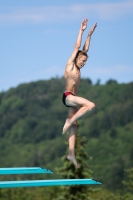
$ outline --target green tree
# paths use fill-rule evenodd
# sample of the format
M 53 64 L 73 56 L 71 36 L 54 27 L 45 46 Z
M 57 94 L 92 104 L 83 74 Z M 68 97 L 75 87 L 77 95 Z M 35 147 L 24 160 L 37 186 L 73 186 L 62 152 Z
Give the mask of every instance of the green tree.
M 66 156 L 63 156 L 62 159 L 64 166 L 56 169 L 59 174 L 61 174 L 64 179 L 77 179 L 92 178 L 92 171 L 90 167 L 90 165 L 88 165 L 88 161 L 92 160 L 91 159 L 86 152 L 85 149 L 86 140 L 85 137 L 83 137 L 81 138 L 77 132 L 76 134 L 76 144 L 75 149 L 77 162 L 80 164 L 80 168 L 75 168 L 75 166 L 71 162 L 67 160 Z M 90 196 L 94 191 L 90 186 L 80 185 L 76 185 L 72 186 L 63 186 L 61 190 L 61 191 L 56 199 L 61 200 L 69 199 L 70 200 L 83 200 L 83 199 L 87 200 L 92 199 Z
M 127 174 L 127 180 L 123 181 L 124 186 L 126 186 L 127 190 L 132 192 L 133 190 L 133 168 L 125 170 Z

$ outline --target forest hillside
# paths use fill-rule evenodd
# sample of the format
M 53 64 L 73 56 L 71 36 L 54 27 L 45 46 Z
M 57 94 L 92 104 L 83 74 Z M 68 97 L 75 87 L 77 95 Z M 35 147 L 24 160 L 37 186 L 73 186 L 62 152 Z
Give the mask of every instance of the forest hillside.
M 54 171 L 56 167 L 62 165 L 61 157 L 66 153 L 67 147 L 66 143 L 67 137 L 61 134 L 62 132 L 63 125 L 67 116 L 67 109 L 61 101 L 64 88 L 64 82 L 62 78 L 51 78 L 53 79 L 34 82 L 26 84 L 22 84 L 15 88 L 12 88 L 5 92 L 0 92 L 0 167 L 36 166 L 42 166 L 50 169 Z M 114 190 L 121 189 L 123 180 L 125 179 L 125 169 L 131 168 L 133 165 L 133 82 L 126 84 L 119 84 L 114 80 L 110 80 L 104 85 L 97 84 L 93 85 L 90 79 L 81 79 L 81 83 L 78 95 L 86 98 L 95 103 L 97 105 L 94 112 L 86 114 L 83 118 L 79 120 L 79 131 L 80 137 L 85 136 L 87 139 L 86 151 L 91 159 L 88 161 L 93 173 L 94 178 L 104 183 L 108 189 Z M 52 178 L 59 175 L 55 174 Z

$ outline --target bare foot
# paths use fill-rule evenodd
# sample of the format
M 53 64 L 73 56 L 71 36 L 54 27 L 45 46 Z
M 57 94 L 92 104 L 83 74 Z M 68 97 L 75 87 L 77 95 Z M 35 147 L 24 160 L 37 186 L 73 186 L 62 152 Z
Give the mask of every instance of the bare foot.
M 74 155 L 72 156 L 73 155 L 68 155 L 67 158 L 68 160 L 72 161 L 76 168 L 80 168 L 80 166 L 78 164 Z
M 64 125 L 62 134 L 65 134 L 70 127 L 71 125 L 68 118 L 67 120 L 66 118 L 66 121 Z

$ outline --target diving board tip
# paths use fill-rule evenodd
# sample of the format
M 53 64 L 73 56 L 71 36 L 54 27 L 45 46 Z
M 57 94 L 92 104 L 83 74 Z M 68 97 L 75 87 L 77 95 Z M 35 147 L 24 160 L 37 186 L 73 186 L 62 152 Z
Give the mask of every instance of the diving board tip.
M 13 168 L 0 168 L 0 175 L 15 174 L 44 174 L 42 173 L 47 174 L 52 174 L 53 172 L 51 170 L 40 167 L 15 167 Z

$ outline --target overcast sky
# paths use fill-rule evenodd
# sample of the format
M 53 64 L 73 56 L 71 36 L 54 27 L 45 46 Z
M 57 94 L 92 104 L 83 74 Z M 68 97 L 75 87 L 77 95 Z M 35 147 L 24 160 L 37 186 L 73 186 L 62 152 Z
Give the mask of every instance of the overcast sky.
M 88 18 L 88 26 L 84 33 L 82 40 L 82 47 L 92 25 L 97 22 L 98 26 L 92 36 L 89 53 L 89 58 L 85 66 L 81 71 L 82 77 L 90 78 L 94 84 L 95 84 L 99 78 L 103 84 L 110 79 L 114 79 L 121 83 L 127 83 L 133 81 L 133 0 L 98 0 L 81 0 L 83 1 L 75 0 L 67 1 L 55 0 L 48 1 L 40 0 L 25 0 L 21 1 L 15 0 L 7 0 L 3 1 L 0 1 L 0 79 L 0 91 L 6 91 L 12 87 L 15 87 L 22 83 L 28 83 L 34 81 L 50 79 L 57 76 L 62 77 L 63 75 L 66 63 L 73 50 L 77 37 L 81 23 L 84 18 Z

